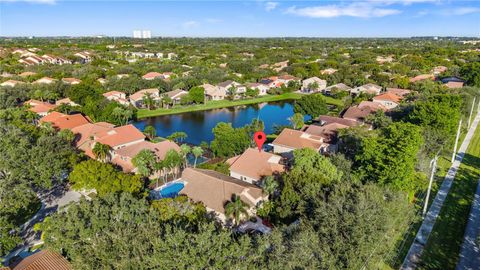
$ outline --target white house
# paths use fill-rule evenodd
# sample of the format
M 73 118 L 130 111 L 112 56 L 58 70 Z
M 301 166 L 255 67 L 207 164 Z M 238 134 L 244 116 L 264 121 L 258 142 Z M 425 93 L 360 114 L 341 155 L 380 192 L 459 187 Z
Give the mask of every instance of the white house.
M 271 88 L 268 85 L 260 83 L 250 83 L 246 85 L 248 88 L 258 90 L 260 96 L 268 94 L 268 90 Z
M 317 77 L 312 77 L 302 81 L 302 84 L 301 91 L 307 93 L 318 92 L 323 90 L 326 88 L 327 84 L 326 80 L 323 80 Z

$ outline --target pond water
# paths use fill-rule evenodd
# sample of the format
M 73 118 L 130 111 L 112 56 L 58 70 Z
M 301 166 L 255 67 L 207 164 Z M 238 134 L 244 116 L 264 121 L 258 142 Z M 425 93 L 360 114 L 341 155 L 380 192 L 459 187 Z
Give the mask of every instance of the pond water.
M 133 123 L 138 129 L 143 131 L 146 125 L 150 125 L 154 126 L 157 132 L 157 136 L 166 137 L 177 131 L 185 132 L 188 136 L 186 142 L 197 145 L 204 141 L 210 143 L 214 138 L 212 130 L 219 122 L 231 122 L 233 127 L 241 127 L 249 123 L 254 119 L 258 118 L 265 123 L 265 133 L 269 134 L 273 132 L 276 125 L 290 125 L 288 118 L 293 115 L 293 101 L 286 101 L 264 103 L 210 110 L 185 113 L 146 118 Z

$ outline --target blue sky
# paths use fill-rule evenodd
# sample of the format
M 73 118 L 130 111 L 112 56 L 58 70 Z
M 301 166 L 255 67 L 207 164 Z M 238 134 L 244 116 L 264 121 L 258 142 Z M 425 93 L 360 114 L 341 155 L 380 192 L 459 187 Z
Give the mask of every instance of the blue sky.
M 276 37 L 281 36 L 336 37 L 398 37 L 421 36 L 480 36 L 480 1 L 430 0 L 370 0 L 348 1 L 181 1 L 82 1 L 60 0 L 0 0 L 0 36 L 86 36 L 90 35 L 131 36 L 134 29 L 150 29 L 153 36 L 193 36 L 197 37 L 214 36 Z

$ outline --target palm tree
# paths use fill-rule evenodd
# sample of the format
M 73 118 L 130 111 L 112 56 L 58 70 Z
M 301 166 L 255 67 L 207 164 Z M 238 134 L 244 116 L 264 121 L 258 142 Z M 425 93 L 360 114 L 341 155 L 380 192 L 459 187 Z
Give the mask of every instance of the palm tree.
M 130 109 L 125 109 L 123 112 L 123 116 L 125 121 L 125 125 L 129 123 L 127 122 L 132 118 L 133 114 L 133 111 L 129 110 Z
M 111 115 L 113 116 L 117 123 L 117 124 L 121 124 L 124 117 L 124 109 L 121 107 L 115 107 L 112 111 Z
M 268 176 L 264 178 L 263 183 L 263 190 L 269 195 L 275 194 L 274 193 L 278 187 L 278 183 L 273 176 Z
M 194 167 L 195 169 L 196 167 L 198 156 L 199 158 L 202 154 L 203 156 L 204 151 L 201 147 L 197 146 L 196 146 L 194 147 L 193 147 L 191 152 L 193 152 L 191 153 L 195 156 Z
M 161 101 L 164 106 L 165 104 L 168 110 L 169 106 L 172 102 L 172 99 L 167 95 L 165 93 L 162 97 Z
M 143 97 L 142 96 L 143 103 L 144 103 L 146 107 L 147 105 L 148 110 L 151 110 L 155 102 L 150 93 L 145 93 Z
M 246 203 L 241 200 L 239 196 L 233 195 L 232 200 L 225 205 L 225 213 L 227 217 L 233 216 L 234 222 L 236 226 L 240 220 L 242 214 L 244 214 L 246 217 L 248 214 L 247 210 L 248 206 Z
M 228 89 L 227 90 L 227 94 L 229 98 L 229 99 L 234 100 L 236 95 L 237 91 L 236 87 L 233 86 Z
M 165 171 L 166 166 L 164 161 L 159 161 L 154 164 L 154 170 L 157 172 L 158 176 L 156 180 L 157 180 L 157 188 L 159 185 L 158 180 L 161 176 L 162 177 L 164 185 L 166 183 L 165 174 L 164 169 Z
M 110 157 L 110 152 L 111 148 L 109 145 L 100 143 L 96 143 L 93 148 L 92 151 L 96 158 L 103 162 L 106 162 Z
M 156 162 L 156 158 L 154 154 L 151 150 L 146 149 L 142 149 L 132 160 L 132 164 L 137 168 L 137 172 L 141 175 L 145 177 L 148 177 L 152 175 L 154 171 L 154 167 Z
M 151 140 L 154 138 L 155 138 L 156 134 L 156 130 L 153 126 L 149 125 L 147 126 L 146 126 L 143 133 Z
M 164 167 L 169 169 L 169 172 L 176 175 L 178 170 L 177 169 L 183 162 L 183 160 L 179 153 L 176 151 L 172 149 L 170 149 L 166 154 L 164 159 L 163 162 Z
M 188 155 L 191 151 L 192 150 L 190 146 L 186 144 L 183 144 L 179 147 L 181 148 L 180 152 L 184 161 L 184 167 L 187 167 L 188 163 L 187 157 Z

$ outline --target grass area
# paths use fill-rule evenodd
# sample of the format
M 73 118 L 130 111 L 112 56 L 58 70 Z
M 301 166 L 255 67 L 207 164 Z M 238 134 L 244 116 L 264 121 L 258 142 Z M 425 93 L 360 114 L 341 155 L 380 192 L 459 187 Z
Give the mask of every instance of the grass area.
M 480 128 L 477 129 L 473 138 L 464 157 L 451 188 L 429 238 L 422 256 L 422 261 L 418 268 L 423 269 L 455 269 L 461 245 L 463 241 L 464 230 L 468 221 L 470 210 L 477 184 L 477 181 L 480 174 Z
M 140 109 L 137 114 L 137 118 L 142 118 L 149 117 L 182 113 L 207 110 L 214 109 L 237 106 L 267 102 L 295 99 L 301 98 L 304 94 L 296 93 L 286 93 L 279 95 L 270 95 L 249 99 L 235 100 L 231 101 L 231 100 L 210 101 L 205 104 L 194 105 L 178 106 L 168 109 L 162 108 L 154 110 Z M 333 105 L 340 106 L 344 103 L 340 100 L 325 96 L 327 103 Z

